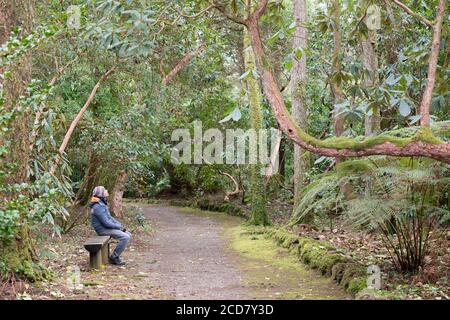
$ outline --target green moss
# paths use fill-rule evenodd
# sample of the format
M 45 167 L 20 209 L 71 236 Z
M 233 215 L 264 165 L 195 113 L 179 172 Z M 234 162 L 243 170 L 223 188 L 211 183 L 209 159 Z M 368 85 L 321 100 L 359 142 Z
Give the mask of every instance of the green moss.
M 284 229 L 277 229 L 273 228 L 267 235 L 272 237 L 278 245 L 290 249 L 295 248 L 295 253 L 302 262 L 310 267 L 319 271 L 324 275 L 331 276 L 337 283 L 341 285 L 349 292 L 354 295 L 357 292 L 365 288 L 366 275 L 364 266 L 357 264 L 350 259 L 338 253 L 333 245 L 326 241 L 321 241 L 306 237 L 300 237 L 296 236 Z
M 353 160 L 349 160 L 341 162 L 337 165 L 337 173 L 339 178 L 341 178 L 356 174 L 369 172 L 375 169 L 375 166 L 370 160 L 366 159 L 351 159 Z
M 9 273 L 13 273 L 23 278 L 33 282 L 49 279 L 52 277 L 51 271 L 38 262 L 38 259 L 35 252 L 35 244 L 32 237 L 30 236 L 30 232 L 27 224 L 22 222 L 15 235 L 15 241 L 8 243 L 0 243 L 0 278 L 9 274 Z
M 322 274 L 329 276 L 331 275 L 332 271 L 332 267 L 338 263 L 340 263 L 346 261 L 347 259 L 343 256 L 339 254 L 326 254 L 319 258 L 317 262 L 315 264 Z
M 267 228 L 247 226 L 240 226 L 230 231 L 230 236 L 232 239 L 232 249 L 245 258 L 243 268 L 246 272 L 245 277 L 248 286 L 254 289 L 253 294 L 257 297 L 266 299 L 268 294 L 273 294 L 273 298 L 282 299 L 319 299 L 344 298 L 347 296 L 343 292 L 328 279 L 322 277 L 315 272 L 307 269 L 299 263 L 296 252 L 290 252 L 282 248 L 277 247 L 277 244 L 287 243 L 296 237 L 286 233 L 284 230 L 277 230 L 273 228 Z M 275 236 L 279 238 L 274 242 Z
M 351 280 L 350 280 L 347 291 L 352 294 L 355 295 L 366 288 L 366 284 L 367 278 L 365 277 L 359 277 Z
M 45 268 L 42 264 L 34 262 L 33 260 L 25 258 L 17 252 L 8 252 L 1 257 L 0 264 L 2 266 L 1 270 L 1 276 L 5 276 L 9 273 L 13 273 L 29 281 L 33 282 L 51 279 L 53 275 L 51 271 L 47 268 Z
M 340 150 L 347 149 L 356 151 L 369 148 L 389 141 L 399 147 L 404 147 L 414 141 L 421 141 L 432 144 L 440 144 L 445 142 L 434 135 L 434 132 L 448 138 L 449 134 L 449 125 L 445 122 L 439 126 L 427 127 L 423 127 L 405 128 L 383 133 L 379 135 L 368 137 L 358 137 L 354 138 L 342 137 L 335 137 L 323 140 L 319 140 L 308 134 L 296 125 L 291 116 L 289 113 L 289 120 L 294 125 L 301 140 L 316 147 L 328 148 Z
M 189 207 L 211 212 L 217 212 L 226 213 L 230 215 L 243 217 L 247 217 L 245 213 L 238 207 L 231 203 L 219 201 L 213 201 L 208 198 L 199 198 L 201 199 L 196 199 L 192 201 L 186 200 L 171 200 L 169 203 L 170 205 L 183 208 Z
M 354 278 L 363 277 L 367 274 L 365 268 L 358 264 L 354 263 L 347 263 L 345 266 L 340 283 L 345 289 L 349 288 L 350 283 Z
M 285 231 L 286 230 L 281 229 L 269 234 L 279 245 L 285 248 L 289 249 L 293 246 L 297 244 L 299 240 L 298 237 Z
M 287 248 L 289 249 L 292 246 L 298 243 L 298 237 L 292 235 L 288 235 L 284 240 L 281 245 L 282 247 Z
M 259 82 L 253 75 L 253 70 L 256 70 L 256 65 L 255 56 L 251 47 L 250 36 L 248 30 L 244 28 L 243 44 L 246 49 L 244 52 L 244 63 L 246 71 L 250 72 L 250 76 L 246 78 L 248 89 L 248 100 L 250 108 L 250 118 L 251 128 L 258 132 L 263 126 L 263 111 L 261 102 L 262 100 Z M 261 174 L 262 165 L 258 164 L 250 164 L 250 189 L 251 199 L 250 203 L 251 211 L 251 215 L 249 223 L 255 225 L 271 225 L 267 210 L 266 187 L 263 176 Z M 257 144 L 250 143 L 250 154 L 256 154 L 258 149 Z

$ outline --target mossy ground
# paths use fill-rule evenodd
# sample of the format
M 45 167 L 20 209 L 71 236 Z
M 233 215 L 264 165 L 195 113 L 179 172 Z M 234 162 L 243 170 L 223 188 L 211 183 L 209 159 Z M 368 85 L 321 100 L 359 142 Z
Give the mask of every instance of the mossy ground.
M 366 271 L 364 266 L 344 256 L 334 247 L 329 242 L 317 240 L 307 237 L 300 237 L 288 232 L 287 230 L 280 228 L 270 230 L 267 234 L 276 241 L 276 243 L 282 247 L 294 252 L 301 261 L 312 268 L 319 271 L 323 275 L 329 276 L 348 292 L 354 296 L 359 292 L 366 288 Z
M 317 272 L 308 269 L 299 262 L 294 252 L 290 252 L 286 249 L 278 247 L 276 243 L 265 235 L 267 228 L 240 225 L 226 231 L 226 235 L 230 240 L 230 248 L 239 254 L 240 258 L 238 262 L 239 266 L 244 272 L 246 285 L 252 288 L 252 292 L 256 298 L 293 299 L 347 299 L 350 297 L 334 283 L 330 279 L 323 277 Z

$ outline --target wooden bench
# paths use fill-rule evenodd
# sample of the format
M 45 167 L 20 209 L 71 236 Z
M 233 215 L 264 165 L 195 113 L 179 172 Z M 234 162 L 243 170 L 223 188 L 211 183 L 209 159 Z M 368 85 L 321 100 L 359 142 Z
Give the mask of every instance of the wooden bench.
M 102 269 L 104 265 L 108 264 L 109 250 L 109 242 L 111 238 L 110 236 L 95 236 L 90 238 L 84 243 L 84 247 L 89 253 L 89 263 L 91 269 L 98 269 L 98 270 Z

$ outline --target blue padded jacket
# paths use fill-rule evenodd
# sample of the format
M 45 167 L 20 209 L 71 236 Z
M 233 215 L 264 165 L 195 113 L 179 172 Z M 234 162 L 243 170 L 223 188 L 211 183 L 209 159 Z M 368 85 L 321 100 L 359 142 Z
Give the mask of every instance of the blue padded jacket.
M 92 197 L 90 205 L 91 209 L 91 222 L 92 226 L 97 233 L 97 234 L 101 234 L 105 229 L 116 229 L 120 230 L 123 229 L 123 225 L 118 221 L 111 216 L 109 209 L 105 201 L 101 199 L 96 197 Z

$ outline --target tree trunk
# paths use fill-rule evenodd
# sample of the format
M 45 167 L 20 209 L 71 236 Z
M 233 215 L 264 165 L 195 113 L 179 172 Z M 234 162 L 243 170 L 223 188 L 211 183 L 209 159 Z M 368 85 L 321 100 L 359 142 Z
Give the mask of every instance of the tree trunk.
M 334 23 L 333 34 L 333 41 L 334 45 L 332 69 L 333 69 L 333 75 L 341 74 L 341 43 L 340 20 L 340 5 L 339 0 L 333 0 L 332 13 L 332 18 Z M 334 101 L 334 111 L 337 111 L 336 106 L 343 102 L 343 95 L 341 85 L 336 81 L 332 81 L 332 93 Z M 334 134 L 338 137 L 342 135 L 344 131 L 344 120 L 343 116 L 339 115 L 335 115 L 334 124 L 333 126 L 334 130 Z M 340 162 L 339 157 L 337 157 L 336 162 Z
M 377 54 L 375 50 L 376 44 L 376 31 L 370 30 L 369 29 L 367 38 L 363 39 L 361 43 L 362 54 L 363 62 L 365 69 L 367 69 L 369 73 L 369 77 L 365 77 L 364 86 L 369 90 L 377 86 L 378 82 L 378 58 Z M 365 115 L 365 136 L 367 137 L 375 134 L 375 135 L 380 133 L 380 111 L 377 107 L 376 110 L 372 110 L 372 115 Z
M 261 172 L 261 165 L 257 164 L 250 164 L 251 172 L 250 184 L 251 192 L 251 218 L 250 223 L 257 225 L 269 225 L 269 220 L 266 205 L 266 194 L 264 181 Z M 262 127 L 263 115 L 261 105 L 261 94 L 258 80 L 252 75 L 246 79 L 247 83 L 250 109 L 251 126 L 258 134 Z M 244 54 L 244 62 L 246 71 L 254 72 L 252 71 L 256 69 L 255 57 L 250 42 L 248 30 L 244 28 L 243 46 Z M 258 146 L 256 149 L 249 149 L 250 154 L 258 154 Z M 250 148 L 252 148 L 254 144 L 250 143 L 249 142 Z M 257 145 L 259 145 L 259 138 Z
M 332 17 L 334 23 L 333 34 L 334 49 L 332 63 L 333 75 L 341 74 L 342 70 L 341 44 L 340 15 L 340 4 L 339 0 L 333 0 Z M 336 112 L 333 127 L 335 136 L 340 137 L 344 131 L 344 119 L 343 115 L 337 115 L 340 110 L 336 107 L 343 102 L 343 93 L 341 83 L 335 80 L 333 80 L 331 85 L 332 93 L 334 100 L 334 111 Z M 345 199 L 350 199 L 352 191 L 351 187 L 349 183 L 342 183 L 340 186 L 340 190 L 343 194 Z M 345 160 L 341 157 L 336 157 L 336 170 L 339 170 L 339 164 Z
M 304 51 L 307 47 L 307 31 L 304 25 L 307 21 L 307 7 L 306 0 L 294 0 L 294 17 L 296 25 L 296 29 L 294 33 L 292 51 L 293 49 L 293 65 L 291 75 L 291 90 L 292 112 L 293 119 L 298 126 L 306 131 L 307 127 L 307 110 L 305 104 L 305 98 L 306 58 Z M 309 158 L 306 151 L 297 144 L 294 144 L 294 206 L 295 208 L 300 200 L 300 192 L 304 185 L 305 179 L 305 174 L 309 166 Z M 297 50 L 301 50 L 302 54 L 300 60 L 296 56 Z
M 267 8 L 268 0 L 260 0 L 257 9 L 245 20 L 227 13 L 223 7 L 214 7 L 229 19 L 247 27 L 249 31 L 253 50 L 264 93 L 278 122 L 280 130 L 286 134 L 288 138 L 308 151 L 330 157 L 360 157 L 374 155 L 385 155 L 406 157 L 415 156 L 420 156 L 432 158 L 450 164 L 450 143 L 442 141 L 433 136 L 433 130 L 441 132 L 442 126 L 448 128 L 448 123 L 441 123 L 441 125 L 431 129 L 427 126 L 420 127 L 414 137 L 402 138 L 385 134 L 370 139 L 360 140 L 347 138 L 327 140 L 320 140 L 313 137 L 294 123 L 285 105 L 281 92 L 272 72 L 271 66 L 266 57 L 260 33 L 259 22 L 262 15 Z M 433 43 L 437 35 L 436 31 L 433 35 Z
M 429 59 L 428 74 L 425 90 L 422 99 L 420 107 L 421 125 L 424 126 L 430 126 L 430 112 L 432 97 L 433 90 L 435 86 L 436 76 L 436 72 L 439 55 L 439 50 L 443 23 L 445 12 L 446 5 L 448 0 L 440 0 L 439 3 L 437 13 L 436 22 L 433 27 L 433 37 L 431 51 Z
M 283 178 L 283 184 L 286 180 L 286 149 L 285 151 L 286 147 L 287 144 L 282 135 L 281 137 L 279 151 L 279 157 L 280 161 L 279 168 L 279 173 Z
M 110 207 L 115 216 L 122 218 L 123 216 L 123 202 L 122 202 L 125 184 L 128 178 L 128 176 L 125 170 L 121 170 L 118 174 L 116 179 L 115 182 L 111 196 Z
M 89 202 L 90 197 L 92 196 L 92 192 L 94 188 L 98 183 L 100 177 L 99 174 L 99 167 L 101 163 L 101 159 L 99 155 L 92 149 L 89 156 L 89 161 L 86 176 L 86 182 L 85 187 L 80 193 L 80 198 L 76 200 L 82 205 L 84 205 Z
M 35 251 L 34 242 L 30 234 L 28 212 L 20 207 L 20 193 L 12 194 L 0 194 L 0 210 L 13 201 L 17 201 L 16 207 L 20 212 L 20 217 L 12 240 L 8 244 L 0 243 L 0 262 L 4 264 L 1 271 L 18 274 L 31 280 L 39 280 L 48 275 L 43 268 L 36 264 L 37 260 L 37 255 Z M 28 183 L 27 169 L 30 155 L 29 140 L 30 111 L 26 109 L 13 120 L 10 131 L 0 138 L 0 145 L 4 145 L 7 140 L 11 142 L 8 146 L 8 152 L 1 161 L 0 165 L 9 164 L 16 165 L 12 170 L 6 169 L 7 176 L 4 182 L 11 184 Z M 0 45 L 8 40 L 13 28 L 20 26 L 26 36 L 32 29 L 34 1 L 26 0 L 0 0 Z M 25 95 L 28 84 L 31 80 L 32 61 L 30 52 L 18 58 L 5 70 L 0 70 L 0 72 L 11 71 L 11 77 L 2 82 L 4 103 L 2 108 L 7 111 L 19 107 L 18 102 L 21 95 Z
M 29 125 L 30 114 L 29 110 L 25 110 L 21 115 L 16 118 L 12 124 L 11 130 L 3 139 L 13 141 L 9 148 L 9 153 L 6 157 L 5 161 L 16 165 L 14 172 L 7 177 L 6 183 L 21 183 L 27 181 L 27 170 L 30 153 L 28 145 L 29 137 Z M 22 26 L 23 34 L 30 32 L 32 28 L 33 10 L 33 1 L 25 0 L 9 1 L 11 0 L 0 0 L 0 45 L 8 40 L 13 29 L 18 26 Z M 17 102 L 20 96 L 25 94 L 27 86 L 31 79 L 31 55 L 28 53 L 17 59 L 5 70 L 0 70 L 1 72 L 10 71 L 12 76 L 3 82 L 4 90 L 4 103 L 3 107 L 6 111 L 18 107 Z M 0 144 L 5 143 L 1 139 Z

